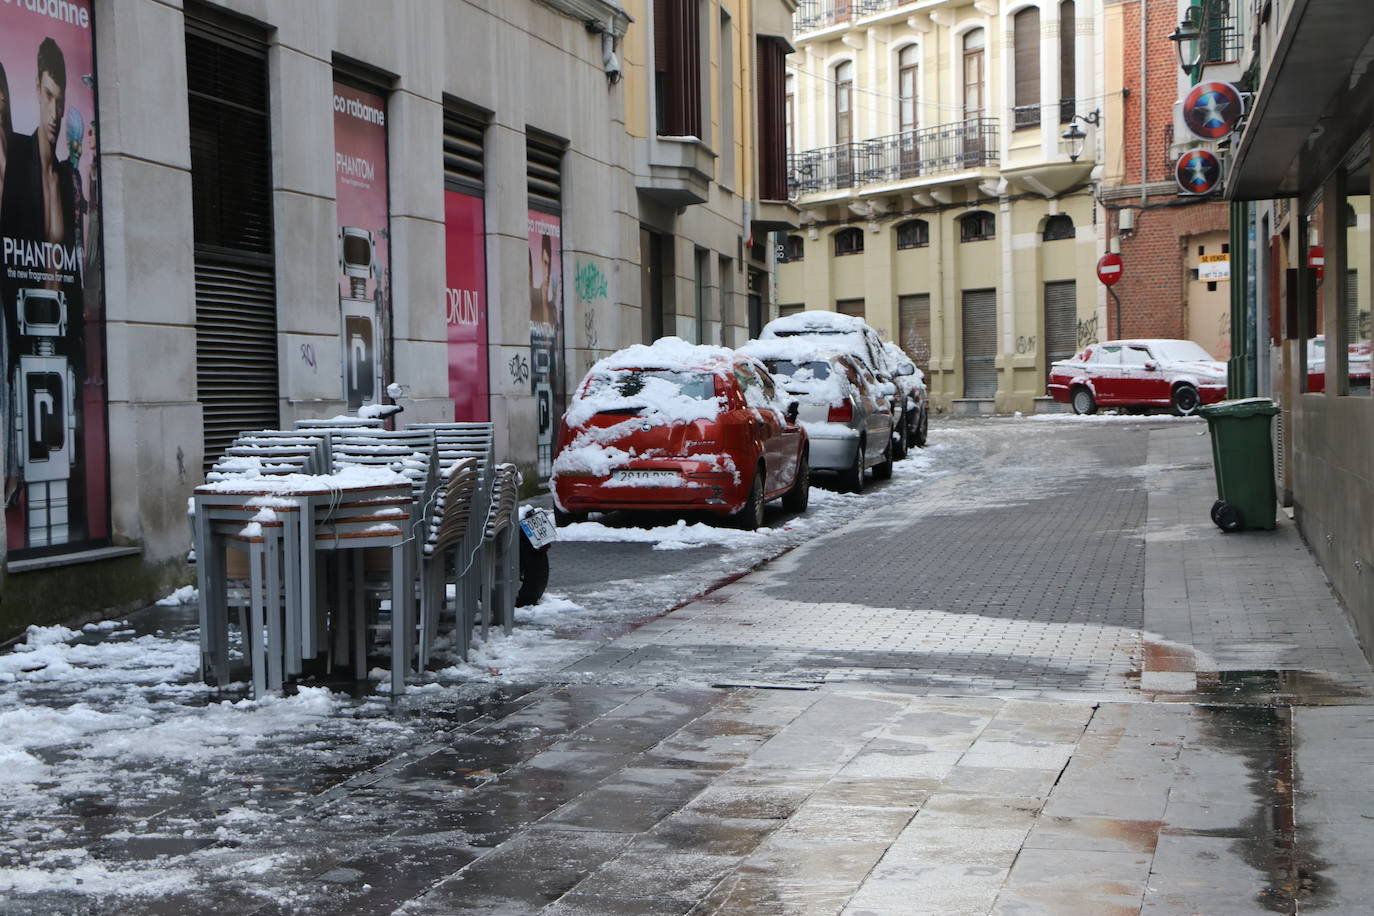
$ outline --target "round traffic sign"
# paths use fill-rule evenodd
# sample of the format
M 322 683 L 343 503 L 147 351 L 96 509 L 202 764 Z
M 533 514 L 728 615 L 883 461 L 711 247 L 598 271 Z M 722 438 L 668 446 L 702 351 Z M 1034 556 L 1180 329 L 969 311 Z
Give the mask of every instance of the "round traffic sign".
M 1215 155 L 1209 151 L 1201 149 L 1186 151 L 1176 162 L 1175 173 L 1176 181 L 1183 193 L 1194 195 L 1207 194 L 1215 189 L 1221 177 L 1221 169 L 1219 161 Z
M 1182 102 L 1182 114 L 1185 125 L 1195 136 L 1207 140 L 1218 140 L 1231 132 L 1244 112 L 1244 100 L 1239 90 L 1227 81 L 1204 81 L 1193 87 Z
M 1097 275 L 1100 282 L 1109 287 L 1117 283 L 1122 276 L 1123 268 L 1123 263 L 1120 255 L 1110 252 L 1101 257 L 1097 265 Z

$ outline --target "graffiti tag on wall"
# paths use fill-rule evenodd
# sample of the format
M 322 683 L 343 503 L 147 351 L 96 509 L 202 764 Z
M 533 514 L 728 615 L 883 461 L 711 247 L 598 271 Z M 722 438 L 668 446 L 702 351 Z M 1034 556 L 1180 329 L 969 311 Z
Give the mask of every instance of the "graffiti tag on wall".
M 1079 320 L 1077 324 L 1077 348 L 1081 349 L 1087 346 L 1098 343 L 1098 320 L 1096 314 L 1090 318 Z

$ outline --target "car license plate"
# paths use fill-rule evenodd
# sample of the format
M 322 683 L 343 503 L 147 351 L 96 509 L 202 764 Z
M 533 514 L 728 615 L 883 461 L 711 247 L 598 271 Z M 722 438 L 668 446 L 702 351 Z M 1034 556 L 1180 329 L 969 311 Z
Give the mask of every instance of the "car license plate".
M 520 521 L 520 527 L 534 548 L 539 549 L 557 539 L 556 527 L 552 512 L 546 509 L 535 508 L 528 512 Z
M 680 481 L 680 476 L 676 471 L 662 470 L 616 470 L 612 479 L 618 481 L 640 483 L 655 483 L 672 484 Z

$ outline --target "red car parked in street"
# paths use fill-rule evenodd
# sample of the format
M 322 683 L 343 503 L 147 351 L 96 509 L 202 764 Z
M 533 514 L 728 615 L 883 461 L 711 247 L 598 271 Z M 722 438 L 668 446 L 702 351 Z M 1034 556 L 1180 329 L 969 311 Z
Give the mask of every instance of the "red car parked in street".
M 553 463 L 553 491 L 559 521 L 566 524 L 592 511 L 636 510 L 703 511 L 730 517 L 741 527 L 752 530 L 762 525 L 764 503 L 780 496 L 787 511 L 804 512 L 809 498 L 810 477 L 807 434 L 797 422 L 797 403 L 785 401 L 764 364 L 724 348 L 691 345 L 678 338 L 664 338 L 649 346 L 635 345 L 596 363 L 581 383 L 561 423 L 558 452 Z
M 1092 414 L 1101 406 L 1142 407 L 1169 407 L 1178 415 L 1191 415 L 1201 406 L 1223 400 L 1226 394 L 1226 366 L 1192 341 L 1165 339 L 1110 340 L 1088 346 L 1070 359 L 1051 363 L 1048 390 L 1053 400 L 1071 404 L 1076 414 Z

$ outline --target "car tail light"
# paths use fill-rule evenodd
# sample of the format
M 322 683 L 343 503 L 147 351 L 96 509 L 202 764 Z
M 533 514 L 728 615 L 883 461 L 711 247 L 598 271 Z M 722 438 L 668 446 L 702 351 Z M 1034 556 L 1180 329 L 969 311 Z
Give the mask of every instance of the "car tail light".
M 830 406 L 827 419 L 828 422 L 848 423 L 853 421 L 853 408 L 852 401 L 847 398 L 838 406 Z

